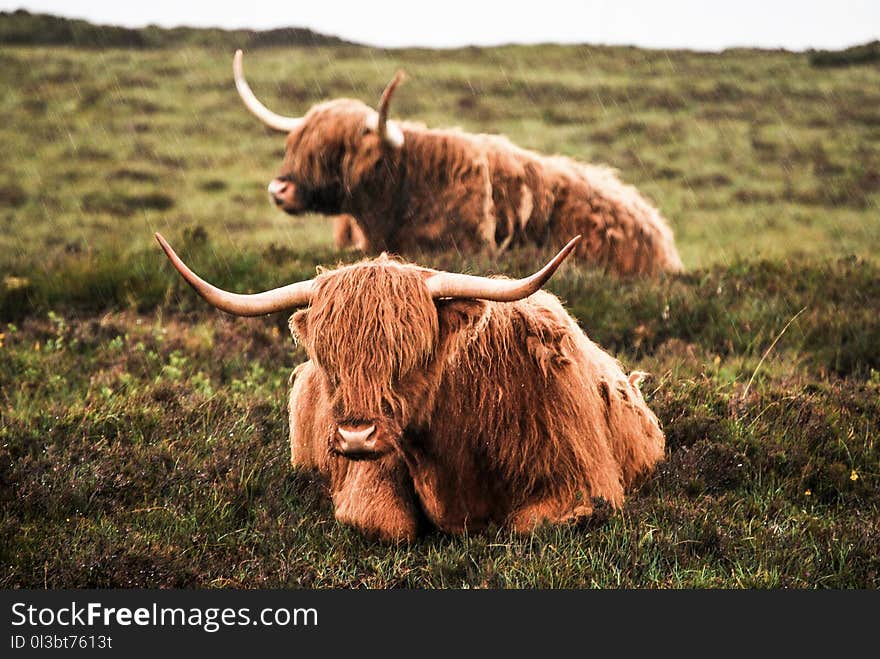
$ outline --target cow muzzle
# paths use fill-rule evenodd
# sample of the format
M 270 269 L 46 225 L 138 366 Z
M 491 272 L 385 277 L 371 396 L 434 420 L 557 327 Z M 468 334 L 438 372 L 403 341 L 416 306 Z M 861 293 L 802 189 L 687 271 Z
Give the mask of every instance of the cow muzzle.
M 360 424 L 341 424 L 337 426 L 331 441 L 331 450 L 352 459 L 375 459 L 391 451 L 392 445 L 383 437 L 384 433 L 379 430 L 375 424 L 358 423 Z
M 269 194 L 276 206 L 289 213 L 295 213 L 300 210 L 297 203 L 296 196 L 296 185 L 286 179 L 278 178 L 274 178 L 268 186 Z

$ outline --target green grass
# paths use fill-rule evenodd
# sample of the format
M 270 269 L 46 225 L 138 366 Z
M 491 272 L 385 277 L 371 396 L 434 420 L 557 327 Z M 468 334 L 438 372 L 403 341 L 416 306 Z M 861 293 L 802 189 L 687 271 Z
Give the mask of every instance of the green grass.
M 261 128 L 240 104 L 231 81 L 231 50 L 183 45 L 151 51 L 4 46 L 1 56 L 0 132 L 0 438 L 0 587 L 170 586 L 235 587 L 876 587 L 880 581 L 880 219 L 880 68 L 813 68 L 806 53 L 732 51 L 718 54 L 565 46 L 379 51 L 352 46 L 265 49 L 247 54 L 248 77 L 257 94 L 277 111 L 298 113 L 322 98 L 346 95 L 374 101 L 397 67 L 410 73 L 395 99 L 394 114 L 433 124 L 504 133 L 523 146 L 610 164 L 654 201 L 672 223 L 688 273 L 658 282 L 610 280 L 597 272 L 568 265 L 550 282 L 591 336 L 632 368 L 653 373 L 642 388 L 668 433 L 668 459 L 617 515 L 601 510 L 587 524 L 547 528 L 521 538 L 498 528 L 480 536 L 427 535 L 411 545 L 380 546 L 335 523 L 325 487 L 313 474 L 290 470 L 285 423 L 286 378 L 304 356 L 287 334 L 286 318 L 231 319 L 206 309 L 170 269 L 151 236 L 161 229 L 196 270 L 227 288 L 255 291 L 313 275 L 315 267 L 356 258 L 332 249 L 329 221 L 315 216 L 291 219 L 269 205 L 264 187 L 279 166 L 284 139 Z M 525 273 L 547 254 L 525 249 L 499 258 L 422 254 L 424 264 L 470 272 Z

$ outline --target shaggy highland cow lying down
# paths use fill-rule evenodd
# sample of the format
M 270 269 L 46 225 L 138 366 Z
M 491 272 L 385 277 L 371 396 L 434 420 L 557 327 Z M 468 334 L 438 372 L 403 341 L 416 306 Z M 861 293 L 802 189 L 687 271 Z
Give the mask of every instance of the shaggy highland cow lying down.
M 479 530 L 491 523 L 526 532 L 540 524 L 574 519 L 591 514 L 594 497 L 602 497 L 617 509 L 624 501 L 624 492 L 662 460 L 665 437 L 637 387 L 640 374 L 625 375 L 618 362 L 589 340 L 555 297 L 540 288 L 577 244 L 574 239 L 538 273 L 519 281 L 439 272 L 383 256 L 318 274 L 317 278 L 254 295 L 239 295 L 219 290 L 196 276 L 157 233 L 157 238 L 177 270 L 210 304 L 231 314 L 251 316 L 298 308 L 289 321 L 292 332 L 305 347 L 309 360 L 296 369 L 289 403 L 292 464 L 317 468 L 328 480 L 337 519 L 381 540 L 410 539 L 427 526 L 454 533 Z
M 652 275 L 683 270 L 670 227 L 658 211 L 632 187 L 623 184 L 612 170 L 557 156 L 546 156 L 517 147 L 504 137 L 469 133 L 454 129 L 434 130 L 415 123 L 390 121 L 387 116 L 392 95 L 403 76 L 400 72 L 385 89 L 377 111 L 354 99 L 337 99 L 315 105 L 301 118 L 282 117 L 267 109 L 257 99 L 244 79 L 241 50 L 234 58 L 235 84 L 246 106 L 268 126 L 288 134 L 284 161 L 279 175 L 269 184 L 269 193 L 277 205 L 291 215 L 311 211 L 338 216 L 334 233 L 341 248 L 352 242 L 366 251 L 414 254 L 424 249 L 455 249 L 466 252 L 488 251 L 496 254 L 511 246 L 530 244 L 560 248 L 574 233 L 585 236 L 574 253 L 585 260 L 620 275 Z

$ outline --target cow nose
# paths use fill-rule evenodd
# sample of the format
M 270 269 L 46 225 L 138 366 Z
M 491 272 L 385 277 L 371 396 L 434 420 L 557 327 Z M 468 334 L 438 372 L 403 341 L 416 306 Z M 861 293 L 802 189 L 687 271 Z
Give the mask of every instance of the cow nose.
M 340 447 L 343 452 L 353 452 L 366 451 L 371 450 L 376 441 L 370 441 L 370 437 L 374 434 L 376 427 L 374 424 L 367 427 L 356 429 L 339 426 L 337 430 L 341 440 Z
M 272 197 L 276 198 L 284 194 L 288 188 L 290 184 L 288 181 L 276 178 L 272 180 L 268 186 L 268 192 Z

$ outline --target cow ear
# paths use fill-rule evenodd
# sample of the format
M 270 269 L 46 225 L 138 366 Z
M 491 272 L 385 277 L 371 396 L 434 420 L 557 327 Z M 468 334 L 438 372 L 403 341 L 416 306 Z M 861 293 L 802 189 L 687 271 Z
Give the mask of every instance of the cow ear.
M 487 303 L 481 300 L 463 299 L 445 299 L 436 302 L 438 313 L 440 336 L 444 337 L 464 331 L 476 326 L 485 314 Z
M 299 343 L 305 344 L 307 340 L 308 330 L 308 309 L 301 309 L 294 313 L 289 320 L 289 329 L 295 341 Z

